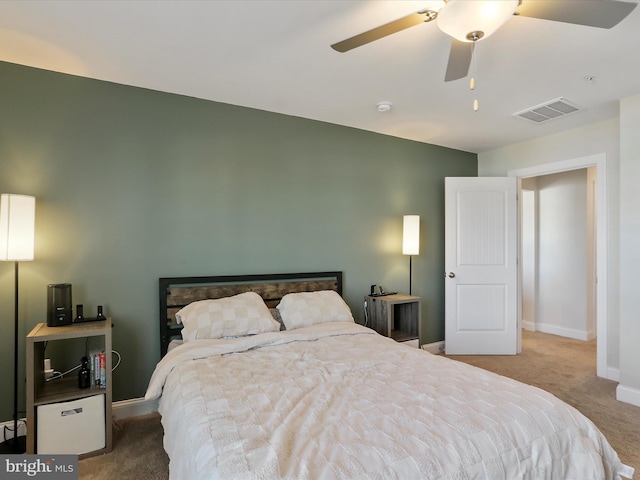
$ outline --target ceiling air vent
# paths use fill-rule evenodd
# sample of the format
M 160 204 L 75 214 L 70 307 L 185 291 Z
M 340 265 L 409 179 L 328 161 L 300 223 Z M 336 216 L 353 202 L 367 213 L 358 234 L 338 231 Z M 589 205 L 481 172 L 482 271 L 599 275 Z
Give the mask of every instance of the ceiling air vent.
M 562 97 L 561 97 L 545 103 L 513 114 L 514 116 L 537 123 L 543 123 L 547 121 L 574 113 L 580 110 L 581 108 Z

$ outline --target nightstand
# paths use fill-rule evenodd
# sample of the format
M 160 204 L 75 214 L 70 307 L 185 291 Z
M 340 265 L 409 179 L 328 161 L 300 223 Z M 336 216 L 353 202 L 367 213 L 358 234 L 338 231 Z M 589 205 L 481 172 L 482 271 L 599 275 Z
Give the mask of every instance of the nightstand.
M 46 431 L 38 432 L 39 425 L 46 419 L 53 426 L 47 429 L 46 433 L 55 430 L 60 445 L 79 444 L 83 446 L 76 452 L 82 458 L 112 451 L 112 323 L 110 317 L 104 321 L 88 322 L 54 327 L 50 327 L 43 323 L 37 324 L 28 335 L 26 340 L 26 353 L 27 453 L 69 453 L 67 452 L 40 452 L 36 440 Z M 78 375 L 76 371 L 63 378 L 46 382 L 44 372 L 45 348 L 49 342 L 65 342 L 69 339 L 100 337 L 104 354 L 104 388 L 94 387 L 81 389 L 78 385 Z M 82 355 L 78 354 L 78 364 Z M 95 446 L 85 448 L 88 444 Z
M 394 295 L 372 296 L 365 296 L 366 306 L 367 326 L 371 328 L 380 334 L 401 342 L 418 339 L 418 346 L 420 347 L 420 323 L 421 316 L 420 297 L 411 295 L 393 294 Z

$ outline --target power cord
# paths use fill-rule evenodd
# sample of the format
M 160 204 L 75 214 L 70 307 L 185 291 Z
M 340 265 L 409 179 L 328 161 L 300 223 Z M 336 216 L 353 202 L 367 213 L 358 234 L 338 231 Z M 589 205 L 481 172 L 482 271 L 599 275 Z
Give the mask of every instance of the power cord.
M 365 320 L 364 325 L 366 328 L 368 324 L 368 315 L 367 302 L 365 299 L 364 304 L 364 316 Z
M 61 378 L 70 373 L 80 368 L 83 364 L 79 364 L 63 373 L 57 372 L 59 371 L 54 371 L 51 377 L 45 379 L 46 383 L 47 382 Z M 112 350 L 112 354 L 116 354 L 118 358 L 116 365 L 112 367 L 112 372 L 120 365 L 121 361 L 121 356 L 118 351 Z
M 3 438 L 4 438 L 3 442 L 5 442 L 9 440 L 7 437 L 7 432 L 13 432 L 14 430 L 13 428 L 7 425 L 4 425 L 3 432 Z M 18 430 L 22 424 L 26 427 L 26 421 L 19 418 L 18 423 Z M 14 433 L 14 438 L 18 435 Z
M 112 354 L 116 354 L 118 358 L 116 365 L 112 367 L 112 372 L 120 365 L 121 361 L 121 356 L 118 351 L 112 350 Z
M 45 383 L 56 379 L 61 378 L 77 369 L 81 367 L 81 363 L 63 373 L 57 372 L 59 371 L 54 371 L 52 376 L 48 378 L 45 379 Z

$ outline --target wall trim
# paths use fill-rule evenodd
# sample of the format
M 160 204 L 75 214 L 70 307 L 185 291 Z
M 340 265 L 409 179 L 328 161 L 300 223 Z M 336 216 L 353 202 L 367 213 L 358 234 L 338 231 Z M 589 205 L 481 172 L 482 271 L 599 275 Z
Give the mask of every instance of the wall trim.
M 626 386 L 619 384 L 616 390 L 616 399 L 622 402 L 631 404 L 640 407 L 640 389 L 635 388 Z
M 444 352 L 445 341 L 439 341 L 434 343 L 424 344 L 421 347 L 421 348 L 433 354 L 440 354 Z
M 533 326 L 535 331 L 584 341 L 592 340 L 596 338 L 595 332 L 592 330 L 587 331 L 569 328 L 555 325 L 536 322 Z
M 137 398 L 114 402 L 112 405 L 112 414 L 114 419 L 119 420 L 154 413 L 158 411 L 159 403 L 159 399 L 149 400 L 145 400 L 142 396 L 141 398 Z

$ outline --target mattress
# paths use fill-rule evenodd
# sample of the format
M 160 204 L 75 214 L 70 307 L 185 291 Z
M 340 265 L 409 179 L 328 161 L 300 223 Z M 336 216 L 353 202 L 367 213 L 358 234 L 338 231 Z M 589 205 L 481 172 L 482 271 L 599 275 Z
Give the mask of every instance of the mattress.
M 631 478 L 634 469 L 622 464 L 606 439 L 589 419 L 548 392 L 483 370 L 395 342 L 353 322 L 331 322 L 288 331 L 261 334 L 229 340 L 200 340 L 177 346 L 160 361 L 152 377 L 145 398 L 161 398 L 159 407 L 165 432 L 164 445 L 170 459 L 171 479 L 475 479 L 508 480 L 573 479 L 578 480 Z

